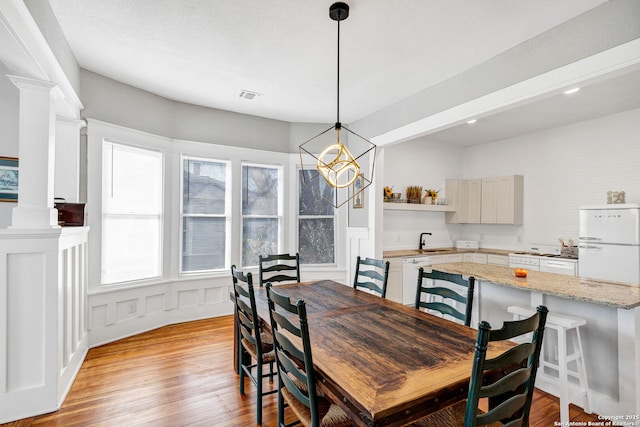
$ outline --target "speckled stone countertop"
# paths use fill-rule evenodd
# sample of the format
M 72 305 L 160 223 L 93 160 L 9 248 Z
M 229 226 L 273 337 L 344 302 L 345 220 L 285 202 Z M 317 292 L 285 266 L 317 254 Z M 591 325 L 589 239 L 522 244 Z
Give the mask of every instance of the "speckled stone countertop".
M 630 309 L 640 306 L 640 285 L 609 282 L 543 272 L 529 271 L 526 278 L 516 278 L 512 268 L 466 262 L 464 263 L 450 263 L 434 265 L 432 268 L 440 271 L 468 276 L 474 276 L 476 280 L 485 281 L 498 285 L 538 292 L 555 296 L 626 309 Z
M 396 250 L 384 251 L 383 258 L 410 257 L 419 255 L 423 256 L 434 255 L 461 254 L 468 253 L 480 253 L 500 255 L 507 255 L 514 252 L 513 250 L 507 250 L 483 248 L 477 249 L 458 249 L 449 247 L 447 248 L 431 248 L 420 251 L 421 250 L 414 249 Z

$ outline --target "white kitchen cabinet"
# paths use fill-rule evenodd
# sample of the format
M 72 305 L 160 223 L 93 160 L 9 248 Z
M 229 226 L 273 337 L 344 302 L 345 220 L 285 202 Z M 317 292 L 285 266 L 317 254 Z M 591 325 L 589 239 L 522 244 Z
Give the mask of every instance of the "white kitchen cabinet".
M 448 179 L 445 185 L 445 193 L 449 204 L 456 206 L 456 212 L 447 213 L 446 218 L 446 223 L 480 223 L 481 203 L 481 179 L 468 180 Z
M 487 178 L 482 178 L 481 201 L 481 223 L 488 224 L 522 224 L 523 216 L 523 176 L 519 175 L 511 175 L 511 176 Z
M 450 254 L 442 256 L 444 257 L 444 263 L 450 263 L 463 262 L 463 254 Z
M 487 254 L 481 253 L 467 253 L 463 254 L 463 262 L 471 262 L 479 264 L 487 264 Z
M 388 276 L 387 285 L 386 298 L 392 300 L 396 302 L 402 303 L 403 297 L 403 287 L 402 258 L 390 258 L 383 260 L 390 262 L 389 274 Z
M 491 265 L 504 266 L 508 267 L 509 266 L 509 262 L 508 255 L 487 254 L 487 264 Z

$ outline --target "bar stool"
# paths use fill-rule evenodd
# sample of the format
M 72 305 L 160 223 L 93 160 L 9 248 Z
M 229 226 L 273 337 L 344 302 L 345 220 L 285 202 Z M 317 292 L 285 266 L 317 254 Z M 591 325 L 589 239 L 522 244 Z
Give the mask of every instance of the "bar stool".
M 571 399 L 579 396 L 583 397 L 583 404 L 585 413 L 590 413 L 589 396 L 588 386 L 584 361 L 584 354 L 582 348 L 579 327 L 586 325 L 586 320 L 581 318 L 557 314 L 549 312 L 546 323 L 546 328 L 555 330 L 557 334 L 558 364 L 546 359 L 547 353 L 543 351 L 537 375 L 557 384 L 559 388 L 560 420 L 563 425 L 569 425 L 569 406 Z M 530 316 L 535 312 L 535 308 L 515 306 L 509 306 L 507 311 L 513 314 L 513 319 L 517 320 Z M 573 395 L 569 395 L 569 376 L 576 378 L 578 382 L 578 391 Z M 570 353 L 568 353 L 568 334 L 572 330 L 575 334 L 575 339 Z M 558 372 L 558 378 L 545 372 L 545 367 Z M 571 362 L 575 362 L 575 370 L 569 366 Z M 544 345 L 549 343 L 547 334 Z

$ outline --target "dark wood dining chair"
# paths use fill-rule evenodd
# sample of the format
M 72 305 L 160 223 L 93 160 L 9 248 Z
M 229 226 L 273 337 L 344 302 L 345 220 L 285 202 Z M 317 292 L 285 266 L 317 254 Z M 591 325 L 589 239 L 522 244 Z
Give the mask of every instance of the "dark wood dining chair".
M 259 256 L 259 280 L 261 288 L 266 282 L 282 282 L 287 281 L 300 282 L 300 276 L 299 255 L 297 252 L 295 255 L 285 254 L 277 254 L 264 256 L 262 255 Z
M 538 306 L 535 314 L 525 320 L 505 321 L 502 328 L 493 330 L 488 322 L 482 321 L 479 326 L 475 348 L 474 360 L 467 400 L 448 406 L 410 425 L 416 427 L 438 426 L 449 427 L 468 427 L 486 425 L 493 427 L 500 426 L 528 426 L 536 376 L 548 310 L 545 306 Z M 520 336 L 520 344 L 490 359 L 486 359 L 489 342 L 509 340 Z M 479 400 L 488 398 L 488 412 L 481 411 L 478 407 Z M 521 339 L 528 334 L 529 338 L 525 340 Z
M 231 268 L 234 291 L 238 332 L 237 364 L 240 379 L 239 384 L 240 395 L 244 395 L 245 374 L 251 380 L 256 387 L 257 417 L 257 424 L 262 424 L 262 395 L 272 394 L 278 391 L 274 388 L 268 391 L 263 391 L 263 379 L 268 378 L 272 383 L 274 375 L 273 367 L 275 359 L 275 354 L 273 350 L 273 340 L 271 334 L 262 332 L 261 321 L 257 313 L 251 272 L 245 275 L 242 271 L 237 270 L 234 264 Z M 264 374 L 263 369 L 265 364 L 269 364 L 269 371 Z
M 285 404 L 291 409 L 304 426 L 321 427 L 346 427 L 352 425 L 352 421 L 341 408 L 331 402 L 323 396 L 318 395 L 315 377 L 305 302 L 300 299 L 293 304 L 288 296 L 275 290 L 270 282 L 266 286 L 278 375 L 278 427 L 287 427 L 296 423 L 287 425 L 284 421 Z
M 419 268 L 416 295 L 414 306 L 417 309 L 423 308 L 427 310 L 432 310 L 437 311 L 444 315 L 448 315 L 463 322 L 465 326 L 470 326 L 475 283 L 475 278 L 464 279 L 460 274 L 447 273 L 435 270 L 427 271 L 423 268 Z M 422 301 L 423 295 L 440 297 L 441 301 Z M 465 294 L 462 294 L 452 288 L 452 283 L 466 288 Z M 423 279 L 434 279 L 434 286 L 423 286 Z M 454 306 L 455 302 L 464 305 L 464 314 Z
M 353 285 L 354 289 L 367 289 L 384 298 L 386 297 L 387 284 L 390 264 L 389 261 L 383 262 L 385 261 L 369 258 L 362 259 L 359 255 L 357 258 L 354 281 Z

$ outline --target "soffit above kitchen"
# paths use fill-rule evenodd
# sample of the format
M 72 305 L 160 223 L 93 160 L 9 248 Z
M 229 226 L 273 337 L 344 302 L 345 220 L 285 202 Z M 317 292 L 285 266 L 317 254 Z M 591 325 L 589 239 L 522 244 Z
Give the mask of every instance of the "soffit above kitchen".
M 153 1 L 149 0 L 48 0 L 81 68 L 176 101 L 292 122 L 333 122 L 335 110 L 335 23 L 328 18 L 328 9 L 333 0 L 224 1 L 210 0 Z M 502 0 L 471 2 L 464 0 L 405 0 L 398 2 L 383 0 L 350 0 L 351 16 L 341 29 L 341 118 L 348 124 L 477 66 L 601 4 L 606 0 L 540 0 L 533 2 Z M 442 133 L 432 137 L 454 143 L 468 136 Z M 240 95 L 242 91 L 253 93 L 252 100 Z

